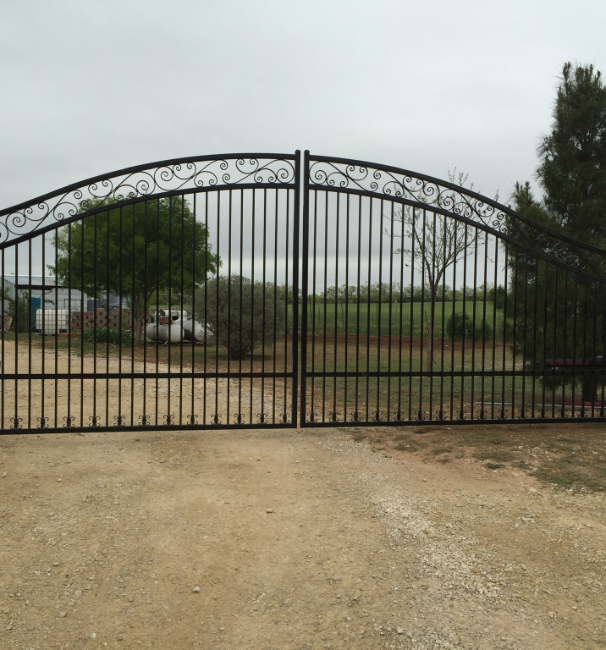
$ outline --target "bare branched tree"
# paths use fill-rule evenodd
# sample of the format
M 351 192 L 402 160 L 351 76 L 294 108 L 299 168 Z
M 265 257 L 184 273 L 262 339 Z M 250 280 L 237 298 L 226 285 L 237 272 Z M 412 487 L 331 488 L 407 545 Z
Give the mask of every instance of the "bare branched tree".
M 394 253 L 408 256 L 411 263 L 421 276 L 421 283 L 426 293 L 424 303 L 427 307 L 424 314 L 426 341 L 426 370 L 431 371 L 435 362 L 434 351 L 436 303 L 441 288 L 444 284 L 446 271 L 458 261 L 468 255 L 479 242 L 484 239 L 484 232 L 457 219 L 435 212 L 428 206 L 427 210 L 418 207 L 404 206 L 394 212 L 393 220 L 389 215 L 390 227 L 384 232 L 394 238 L 406 238 L 412 243 L 409 249 L 395 249 Z M 442 196 L 437 206 L 450 209 L 461 199 L 453 193 Z M 469 175 L 457 173 L 456 169 L 448 174 L 450 182 L 464 187 Z M 468 189 L 474 189 L 472 184 Z

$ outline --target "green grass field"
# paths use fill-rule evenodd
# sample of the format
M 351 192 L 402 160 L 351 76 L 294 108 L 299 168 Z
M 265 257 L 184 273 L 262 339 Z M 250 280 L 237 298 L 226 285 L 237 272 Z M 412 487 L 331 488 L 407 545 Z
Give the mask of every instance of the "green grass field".
M 345 303 L 332 304 L 312 303 L 308 304 L 308 331 L 318 334 L 332 334 L 389 335 L 397 337 L 421 336 L 427 332 L 427 325 L 430 313 L 430 305 L 417 302 L 400 304 L 366 303 L 345 305 Z M 447 338 L 446 331 L 448 319 L 455 313 L 464 313 L 471 319 L 475 318 L 478 329 L 485 320 L 496 335 L 495 340 L 503 341 L 503 311 L 497 310 L 495 319 L 493 303 L 481 301 L 457 301 L 455 302 L 436 303 L 434 337 L 439 338 Z M 292 305 L 289 305 L 288 325 L 292 322 Z M 301 323 L 301 304 L 299 310 L 299 322 Z

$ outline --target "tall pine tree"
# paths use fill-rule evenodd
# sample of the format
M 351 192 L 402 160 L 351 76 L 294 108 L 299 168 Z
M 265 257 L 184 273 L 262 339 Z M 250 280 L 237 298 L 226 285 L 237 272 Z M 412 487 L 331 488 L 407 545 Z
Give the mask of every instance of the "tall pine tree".
M 553 123 L 551 133 L 544 137 L 539 149 L 541 163 L 536 172 L 544 192 L 544 206 L 555 222 L 569 235 L 602 248 L 606 248 L 606 90 L 601 73 L 591 65 L 573 67 L 570 62 L 564 65 L 553 113 Z
M 549 260 L 554 258 L 593 274 L 606 275 L 606 255 L 574 256 L 566 244 L 558 245 L 555 237 L 546 236 L 538 229 L 522 226 L 526 240 L 533 248 L 546 254 L 548 258 L 520 251 L 509 259 L 510 274 L 509 301 L 518 305 L 513 316 L 514 330 L 511 334 L 515 354 L 520 355 L 528 369 L 545 370 L 549 358 L 575 359 L 577 371 L 555 375 L 547 383 L 550 387 L 570 385 L 572 401 L 595 404 L 598 399 L 598 388 L 602 387 L 600 402 L 604 399 L 605 375 L 594 366 L 594 358 L 606 355 L 606 324 L 604 314 L 606 284 L 580 274 L 568 272 Z M 593 67 L 566 63 L 563 67 L 554 107 L 552 131 L 543 138 L 538 152 L 540 159 L 537 175 L 544 193 L 541 201 L 534 198 L 529 183 L 517 184 L 512 197 L 516 210 L 535 222 L 576 239 L 606 250 L 606 90 L 601 73 Z

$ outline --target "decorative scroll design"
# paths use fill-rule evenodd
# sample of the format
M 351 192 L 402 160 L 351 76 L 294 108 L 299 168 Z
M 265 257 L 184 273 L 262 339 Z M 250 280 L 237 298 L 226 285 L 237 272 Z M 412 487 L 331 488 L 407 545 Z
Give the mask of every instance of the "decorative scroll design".
M 185 192 L 208 188 L 226 186 L 273 184 L 277 186 L 295 186 L 295 158 L 269 155 L 208 158 L 176 160 L 131 168 L 86 180 L 17 206 L 0 211 L 0 245 L 8 243 L 13 239 L 31 234 L 44 227 L 59 223 L 93 206 L 96 202 L 109 200 L 116 202 L 154 196 L 167 192 Z
M 510 208 L 474 192 L 451 183 L 402 169 L 381 166 L 364 162 L 311 156 L 309 171 L 309 185 L 311 189 L 347 189 L 410 201 L 425 206 L 430 210 L 436 208 L 477 223 L 499 234 L 506 235 L 561 262 L 603 276 L 606 268 L 606 251 L 571 239 L 531 221 Z

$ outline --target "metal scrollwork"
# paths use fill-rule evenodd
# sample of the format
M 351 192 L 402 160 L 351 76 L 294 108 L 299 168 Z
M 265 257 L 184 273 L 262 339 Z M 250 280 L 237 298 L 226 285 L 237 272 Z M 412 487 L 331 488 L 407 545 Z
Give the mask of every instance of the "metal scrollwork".
M 100 422 L 101 416 L 95 415 L 91 416 L 89 416 L 89 420 L 91 428 L 92 427 L 96 427 L 100 426 Z
M 149 426 L 150 424 L 150 416 L 148 415 L 140 415 L 139 418 L 141 426 Z
M 75 417 L 73 416 L 64 416 L 63 420 L 64 422 L 64 428 L 71 428 L 73 425 L 75 421 Z
M 38 424 L 37 428 L 41 429 L 48 428 L 48 424 L 49 418 L 47 417 L 38 417 L 37 420 Z
M 196 414 L 192 414 L 188 415 L 188 424 L 191 425 L 197 425 L 198 423 L 198 415 Z
M 126 416 L 124 415 L 117 415 L 119 416 L 114 416 L 115 425 L 118 426 L 124 426 L 126 418 Z
M 164 418 L 164 424 L 168 426 L 172 425 L 175 423 L 174 420 L 174 414 L 168 414 L 163 416 Z
M 211 415 L 211 423 L 214 425 L 220 425 L 222 416 L 221 414 L 215 414 L 217 413 Z
M 559 262 L 565 262 L 573 267 L 586 269 L 600 275 L 606 261 L 606 251 L 583 243 L 575 241 L 530 220 L 509 207 L 456 184 L 406 170 L 359 161 L 312 156 L 310 160 L 309 183 L 311 189 L 346 189 L 358 192 L 372 194 L 388 199 L 393 198 L 431 210 L 437 209 L 454 218 L 462 218 L 477 223 L 480 228 L 491 231 L 497 235 L 506 235 L 533 248 L 538 247 Z
M 260 185 L 295 186 L 295 165 L 294 156 L 281 157 L 268 154 L 253 156 L 222 156 L 214 158 L 205 157 L 174 160 L 126 169 L 76 183 L 58 192 L 47 194 L 32 201 L 9 208 L 0 211 L 0 245 L 8 243 L 13 239 L 31 234 L 44 227 L 63 222 L 89 209 L 100 201 L 120 202 L 167 192 L 182 192 L 195 191 L 203 188 L 249 184 Z

